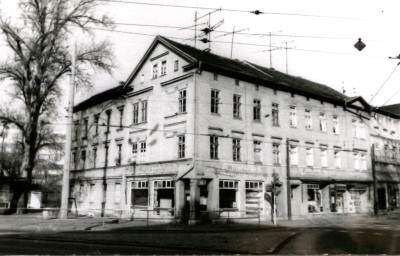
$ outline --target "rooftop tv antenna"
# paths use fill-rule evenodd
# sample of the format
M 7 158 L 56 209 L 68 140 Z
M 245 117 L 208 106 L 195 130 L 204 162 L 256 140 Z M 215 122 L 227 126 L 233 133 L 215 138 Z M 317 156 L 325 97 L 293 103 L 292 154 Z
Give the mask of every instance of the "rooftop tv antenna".
M 242 31 L 247 31 L 250 29 L 248 28 L 247 28 L 235 31 L 235 26 L 234 25 L 233 30 L 234 31 L 226 33 L 222 35 L 216 37 L 216 38 L 226 36 L 232 34 L 231 49 L 230 58 L 232 59 L 233 52 L 234 38 L 235 33 L 244 32 Z

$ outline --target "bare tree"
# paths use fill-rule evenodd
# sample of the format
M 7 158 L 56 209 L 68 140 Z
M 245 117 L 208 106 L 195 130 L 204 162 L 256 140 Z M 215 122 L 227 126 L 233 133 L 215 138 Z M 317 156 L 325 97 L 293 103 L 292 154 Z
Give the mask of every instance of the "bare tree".
M 14 55 L 14 59 L 7 61 L 0 66 L 0 79 L 10 81 L 1 85 L 5 86 L 10 85 L 13 89 L 13 98 L 22 102 L 24 110 L 16 112 L 12 109 L 0 111 L 0 121 L 14 124 L 21 131 L 23 138 L 23 157 L 21 169 L 26 173 L 27 192 L 32 181 L 32 172 L 34 168 L 37 152 L 50 144 L 44 142 L 52 139 L 47 136 L 52 133 L 41 133 L 56 110 L 58 102 L 62 92 L 61 83 L 62 79 L 71 72 L 71 57 L 69 53 L 68 42 L 73 35 L 73 31 L 81 31 L 87 35 L 91 35 L 92 26 L 113 26 L 110 18 L 106 16 L 97 17 L 94 10 L 103 2 L 99 0 L 20 0 L 21 19 L 13 23 L 0 15 L 0 29 L 7 45 Z M 77 51 L 77 85 L 90 86 L 90 71 L 95 70 L 102 70 L 110 73 L 113 67 L 113 61 L 111 47 L 108 41 L 99 41 L 86 45 L 81 42 Z M 24 113 L 18 115 L 14 113 Z

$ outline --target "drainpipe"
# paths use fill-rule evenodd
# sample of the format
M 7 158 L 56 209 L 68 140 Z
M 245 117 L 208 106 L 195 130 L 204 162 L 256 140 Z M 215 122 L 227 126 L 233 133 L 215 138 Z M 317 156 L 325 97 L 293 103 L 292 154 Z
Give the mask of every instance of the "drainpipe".
M 290 174 L 290 148 L 289 138 L 287 138 L 286 145 L 286 153 L 287 157 L 286 158 L 286 167 L 287 165 L 286 172 L 286 180 L 287 198 L 287 212 L 288 220 L 290 220 L 292 219 L 291 206 L 291 193 Z
M 372 144 L 371 151 L 372 168 L 373 182 L 373 191 L 374 209 L 374 215 L 377 215 L 378 213 L 378 204 L 377 187 L 377 182 L 375 166 L 375 146 L 376 145 Z

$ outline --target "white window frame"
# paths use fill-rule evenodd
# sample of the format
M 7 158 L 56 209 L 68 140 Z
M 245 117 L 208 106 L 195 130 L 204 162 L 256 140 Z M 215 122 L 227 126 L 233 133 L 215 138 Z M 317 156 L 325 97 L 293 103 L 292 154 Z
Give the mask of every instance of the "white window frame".
M 215 89 L 211 89 L 211 107 L 210 109 L 211 113 L 218 114 L 219 114 L 219 102 L 220 100 L 219 95 L 220 91 Z
M 275 165 L 279 165 L 281 163 L 280 154 L 280 144 L 278 143 L 274 143 L 272 144 L 273 154 L 273 164 Z
M 320 116 L 320 131 L 325 132 L 326 132 L 327 128 L 326 130 L 326 117 L 325 113 L 322 113 L 321 111 Z
M 321 162 L 321 167 L 323 168 L 327 168 L 328 166 L 328 149 L 326 148 L 320 148 Z
M 115 183 L 115 191 L 114 200 L 114 204 L 120 204 L 121 198 L 121 183 Z
M 333 133 L 336 134 L 340 134 L 340 120 L 338 116 L 333 116 Z
M 140 141 L 140 162 L 145 162 L 146 160 L 146 156 L 147 146 L 146 141 L 142 141 L 141 143 Z
M 310 129 L 311 131 L 312 127 L 312 120 L 311 111 L 307 109 L 306 108 L 305 113 L 306 124 L 305 127 L 306 129 Z
M 262 142 L 260 141 L 255 140 L 253 141 L 254 153 L 254 162 L 257 163 L 262 163 Z
M 163 60 L 162 62 L 161 60 L 161 76 L 166 75 L 167 67 L 167 60 Z
M 185 158 L 185 135 L 179 135 L 178 138 L 178 158 Z
M 341 167 L 341 155 L 340 150 L 336 150 L 334 151 L 335 167 L 336 169 L 340 169 Z
M 187 105 L 186 103 L 187 91 L 185 88 L 184 90 L 180 90 L 179 92 L 178 105 L 178 113 L 186 113 L 186 109 Z
M 233 97 L 233 117 L 236 118 L 241 118 L 241 95 L 234 94 Z
M 299 163 L 298 158 L 298 146 L 296 145 L 290 145 L 290 164 L 293 166 L 298 166 Z
M 306 147 L 306 158 L 307 166 L 308 166 L 312 167 L 314 164 L 313 148 L 312 147 L 308 147 L 307 149 Z
M 154 79 L 158 77 L 158 63 L 154 63 L 152 66 L 152 79 Z
M 360 170 L 360 165 L 359 156 L 359 152 L 353 152 L 353 153 L 354 169 L 356 170 Z
M 241 147 L 240 142 L 241 144 L 241 139 L 237 138 L 233 138 L 232 141 L 232 147 L 233 153 L 232 155 L 233 161 L 241 161 Z
M 289 123 L 291 127 L 297 127 L 297 120 L 296 107 L 292 106 L 290 106 L 290 114 Z

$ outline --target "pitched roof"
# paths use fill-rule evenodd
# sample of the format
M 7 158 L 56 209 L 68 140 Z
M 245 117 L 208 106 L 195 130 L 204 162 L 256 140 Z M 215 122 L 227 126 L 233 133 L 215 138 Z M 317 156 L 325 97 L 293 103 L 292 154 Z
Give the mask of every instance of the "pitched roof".
M 388 105 L 379 107 L 379 109 L 395 115 L 398 117 L 400 117 L 400 104 L 391 104 L 393 105 Z
M 348 98 L 347 96 L 325 85 L 302 78 L 285 74 L 276 70 L 245 61 L 240 61 L 224 57 L 197 49 L 191 46 L 179 43 L 161 36 L 160 35 L 159 40 L 161 43 L 165 42 L 182 52 L 202 63 L 202 67 L 214 68 L 216 72 L 221 70 L 223 73 L 239 75 L 244 80 L 248 80 L 261 83 L 261 85 L 271 85 L 277 89 L 291 91 L 305 94 L 334 101 L 336 102 L 345 103 Z
M 130 88 L 126 88 L 122 85 L 118 85 L 120 86 L 114 87 L 112 88 L 99 93 L 78 104 L 74 106 L 73 111 L 74 113 L 88 108 L 102 103 L 109 100 L 114 99 L 116 99 L 122 96 L 126 93 L 132 89 Z

